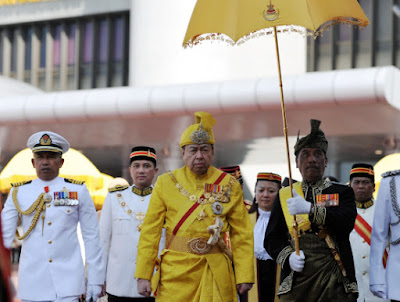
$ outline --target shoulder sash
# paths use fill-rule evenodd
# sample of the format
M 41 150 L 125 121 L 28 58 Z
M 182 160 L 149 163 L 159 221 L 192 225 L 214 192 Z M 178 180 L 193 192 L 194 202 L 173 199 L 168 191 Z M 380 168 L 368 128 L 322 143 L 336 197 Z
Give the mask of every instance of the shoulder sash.
M 178 231 L 182 225 L 186 220 L 194 211 L 200 204 L 201 203 L 195 202 L 189 209 L 182 217 L 174 228 L 173 233 L 169 242 L 167 243 L 166 248 L 168 249 Z M 214 183 L 214 185 L 218 185 L 224 178 L 227 174 L 226 172 L 223 172 Z M 204 198 L 204 192 L 203 195 L 198 199 Z
M 287 203 L 287 199 L 291 198 L 290 186 L 280 190 L 279 194 L 281 206 L 290 235 L 293 237 L 293 215 L 291 215 L 288 209 Z M 301 231 L 305 232 L 311 228 L 311 223 L 309 219 L 309 214 L 297 214 L 296 217 L 299 232 Z M 293 188 L 295 189 L 298 194 L 304 198 L 301 181 L 293 184 Z
M 365 220 L 358 214 L 355 223 L 354 228 L 357 233 L 370 245 L 371 245 L 371 237 L 372 227 L 368 224 L 369 223 Z M 386 265 L 388 254 L 388 253 L 387 249 L 385 249 L 382 261 L 383 261 L 383 265 L 386 269 Z

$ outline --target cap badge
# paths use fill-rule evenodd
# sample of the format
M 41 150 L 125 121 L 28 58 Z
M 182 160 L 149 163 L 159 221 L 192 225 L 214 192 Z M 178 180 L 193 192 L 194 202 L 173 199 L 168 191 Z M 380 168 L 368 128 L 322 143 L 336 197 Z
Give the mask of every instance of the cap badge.
M 189 138 L 190 138 L 191 141 L 196 144 L 206 144 L 211 138 L 211 136 L 204 130 L 203 129 L 202 125 L 200 125 L 199 129 L 192 132 L 192 133 Z
M 41 138 L 39 142 L 40 142 L 40 145 L 44 145 L 46 146 L 51 145 L 52 141 L 49 135 L 48 134 L 44 134 Z

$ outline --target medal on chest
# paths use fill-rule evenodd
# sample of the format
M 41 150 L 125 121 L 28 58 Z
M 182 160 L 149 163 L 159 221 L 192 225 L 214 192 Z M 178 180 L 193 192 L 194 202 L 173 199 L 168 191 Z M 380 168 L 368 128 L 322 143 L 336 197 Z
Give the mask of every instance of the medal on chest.
M 135 212 L 131 209 L 129 207 L 125 201 L 124 201 L 122 193 L 117 193 L 117 198 L 121 207 L 129 216 L 133 217 L 138 221 L 138 225 L 136 227 L 137 231 L 140 232 L 142 228 L 143 222 L 145 217 L 145 213 L 141 212 Z
M 54 192 L 54 203 L 53 201 L 54 206 L 74 206 L 79 204 L 78 197 L 78 192 L 69 191 L 65 186 L 62 191 L 56 192 Z
M 48 193 L 49 191 L 49 187 L 47 186 L 43 189 L 45 190 L 45 194 L 43 195 L 43 199 L 45 203 L 50 203 L 52 200 L 52 196 Z

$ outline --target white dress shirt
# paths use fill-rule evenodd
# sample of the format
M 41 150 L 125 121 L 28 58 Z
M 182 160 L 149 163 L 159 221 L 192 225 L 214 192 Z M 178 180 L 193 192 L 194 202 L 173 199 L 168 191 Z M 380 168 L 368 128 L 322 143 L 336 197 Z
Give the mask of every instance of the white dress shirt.
M 256 258 L 260 260 L 265 260 L 272 259 L 272 258 L 267 252 L 264 247 L 264 240 L 266 231 L 269 221 L 271 213 L 270 211 L 265 211 L 259 208 L 258 207 L 258 212 L 259 216 L 257 220 L 256 224 L 254 228 L 254 253 Z

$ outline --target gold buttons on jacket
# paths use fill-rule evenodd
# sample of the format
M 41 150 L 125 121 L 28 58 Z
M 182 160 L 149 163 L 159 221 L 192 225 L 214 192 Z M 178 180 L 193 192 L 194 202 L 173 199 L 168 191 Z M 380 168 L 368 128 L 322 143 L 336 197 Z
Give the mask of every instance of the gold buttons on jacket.
M 144 198 L 142 198 L 139 200 L 144 201 Z
M 52 242 L 52 240 L 49 240 L 48 243 L 51 244 Z
M 53 260 L 50 258 L 49 261 L 51 264 Z
M 366 255 L 363 255 L 362 258 L 365 259 L 366 257 Z
M 366 271 L 364 271 L 363 270 L 362 275 L 365 275 L 366 273 Z
M 70 210 L 68 208 L 67 213 L 70 213 Z
M 52 224 L 50 220 L 48 223 L 48 225 L 51 225 Z
M 52 204 L 47 204 L 48 209 L 51 205 Z

